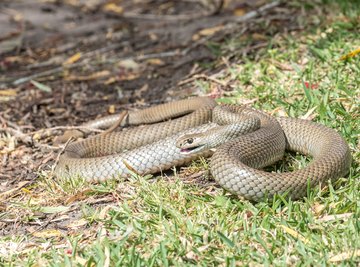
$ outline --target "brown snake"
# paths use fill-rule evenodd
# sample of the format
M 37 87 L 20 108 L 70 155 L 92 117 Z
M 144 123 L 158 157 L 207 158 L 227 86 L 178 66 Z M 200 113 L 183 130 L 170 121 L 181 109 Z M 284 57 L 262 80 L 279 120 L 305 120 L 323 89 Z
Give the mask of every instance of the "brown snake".
M 99 135 L 72 143 L 66 148 L 55 169 L 55 174 L 60 177 L 68 177 L 79 175 L 90 181 L 101 181 L 116 176 L 127 174 L 132 171 L 141 174 L 155 173 L 188 163 L 200 156 L 206 157 L 212 155 L 210 163 L 211 172 L 217 182 L 227 190 L 250 200 L 260 201 L 266 198 L 271 198 L 276 194 L 286 194 L 294 199 L 305 195 L 308 187 L 330 179 L 334 180 L 348 173 L 351 162 L 349 147 L 343 138 L 334 130 L 310 121 L 290 118 L 277 118 L 251 108 L 232 105 L 217 106 L 213 99 L 199 97 L 156 106 L 129 114 L 123 125 L 136 125 L 146 123 L 150 124 L 104 135 Z M 285 149 L 302 153 L 313 157 L 312 161 L 304 168 L 291 172 L 279 173 L 267 172 L 258 169 L 274 163 L 283 157 Z M 95 121 L 95 126 L 110 126 L 118 118 L 113 116 Z M 176 119 L 159 123 L 170 118 Z M 217 147 L 214 153 L 213 147 Z

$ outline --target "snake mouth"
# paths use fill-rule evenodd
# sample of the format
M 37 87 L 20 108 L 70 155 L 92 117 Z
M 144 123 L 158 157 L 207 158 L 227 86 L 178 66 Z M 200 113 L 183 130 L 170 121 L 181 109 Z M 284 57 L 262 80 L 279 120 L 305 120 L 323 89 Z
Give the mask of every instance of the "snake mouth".
M 180 151 L 183 154 L 188 154 L 195 153 L 203 149 L 204 145 L 201 145 L 192 147 L 185 148 L 181 148 Z

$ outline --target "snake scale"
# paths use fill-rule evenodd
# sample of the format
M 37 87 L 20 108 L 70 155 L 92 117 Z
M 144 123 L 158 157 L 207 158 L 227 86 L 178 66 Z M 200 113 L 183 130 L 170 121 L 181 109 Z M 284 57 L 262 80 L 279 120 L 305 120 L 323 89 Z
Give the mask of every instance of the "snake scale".
M 210 162 L 210 170 L 215 180 L 228 191 L 254 201 L 260 201 L 278 194 L 286 194 L 294 199 L 302 197 L 306 194 L 307 188 L 328 180 L 334 180 L 348 173 L 351 162 L 350 150 L 344 139 L 334 130 L 310 121 L 285 117 L 275 118 L 263 112 L 245 106 L 227 105 L 218 105 L 212 98 L 198 97 L 168 103 L 129 113 L 122 126 L 145 124 L 146 125 L 95 136 L 69 144 L 61 156 L 55 170 L 55 176 L 62 177 L 81 176 L 90 181 L 103 181 L 109 178 L 127 174 L 132 171 L 141 174 L 155 173 L 188 163 L 200 156 L 207 157 L 212 156 Z M 303 169 L 281 173 L 267 172 L 260 169 L 282 159 L 285 150 L 296 151 L 313 157 L 312 161 Z M 113 124 L 119 117 L 110 116 L 87 124 L 88 126 L 105 127 Z

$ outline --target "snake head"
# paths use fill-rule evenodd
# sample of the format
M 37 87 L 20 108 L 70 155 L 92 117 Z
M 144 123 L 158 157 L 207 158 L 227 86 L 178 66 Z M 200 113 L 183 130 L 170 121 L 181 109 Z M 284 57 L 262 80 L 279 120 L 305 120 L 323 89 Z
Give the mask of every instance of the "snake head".
M 203 138 L 202 134 L 188 134 L 179 138 L 176 143 L 176 147 L 178 147 L 179 148 L 181 153 L 186 154 L 191 154 L 199 152 L 204 150 L 208 148 L 205 142 L 203 142 Z

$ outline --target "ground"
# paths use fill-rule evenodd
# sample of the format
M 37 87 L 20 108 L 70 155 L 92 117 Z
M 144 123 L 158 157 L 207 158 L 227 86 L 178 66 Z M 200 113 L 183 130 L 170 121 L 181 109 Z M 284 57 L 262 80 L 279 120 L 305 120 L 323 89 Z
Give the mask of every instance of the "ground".
M 306 266 L 340 264 L 354 266 L 360 263 L 359 223 L 359 168 L 360 100 L 359 40 L 360 10 L 357 1 L 191 1 L 108 1 L 104 0 L 86 1 L 67 0 L 61 1 L 3 1 L 0 5 L 0 222 L 0 263 L 4 265 L 118 265 L 136 266 L 199 265 L 297 265 Z M 231 195 L 216 185 L 209 172 L 207 159 L 200 159 L 189 166 L 158 176 L 135 176 L 94 185 L 77 178 L 69 180 L 54 179 L 51 171 L 61 150 L 54 142 L 54 137 L 70 127 L 95 118 L 129 109 L 141 108 L 194 95 L 208 95 L 223 103 L 248 104 L 277 116 L 301 117 L 319 122 L 339 131 L 349 144 L 353 159 L 349 175 L 331 183 L 310 190 L 306 198 L 291 202 L 280 196 L 269 203 L 252 203 Z M 289 163 L 279 163 L 270 170 L 304 167 L 308 159 L 299 155 L 288 155 Z

